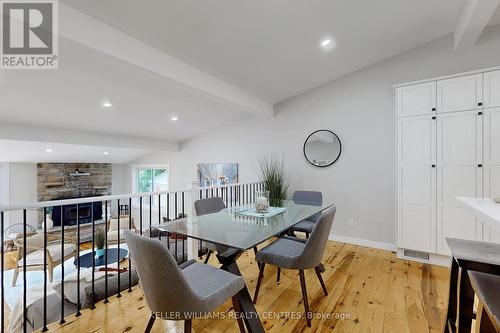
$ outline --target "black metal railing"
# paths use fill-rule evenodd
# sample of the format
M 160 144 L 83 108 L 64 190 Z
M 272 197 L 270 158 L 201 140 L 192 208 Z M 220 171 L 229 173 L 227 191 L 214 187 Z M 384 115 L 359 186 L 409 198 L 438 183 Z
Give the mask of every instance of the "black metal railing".
M 5 241 L 12 241 L 17 248 L 15 272 L 22 271 L 22 300 L 23 332 L 27 332 L 27 298 L 29 291 L 28 270 L 38 269 L 43 272 L 43 318 L 39 318 L 31 329 L 47 331 L 50 323 L 59 321 L 62 325 L 68 315 L 64 299 L 60 300 L 60 311 L 59 318 L 49 317 L 48 291 L 49 281 L 52 277 L 54 268 L 60 266 L 61 276 L 60 295 L 64 295 L 65 281 L 65 262 L 75 257 L 77 303 L 74 310 L 74 316 L 80 316 L 83 305 L 81 301 L 81 271 L 84 266 L 92 269 L 90 290 L 91 300 L 84 305 L 93 309 L 97 301 L 110 302 L 110 279 L 116 274 L 116 297 L 121 297 L 123 291 L 132 292 L 134 283 L 133 262 L 129 259 L 127 268 L 120 261 L 120 249 L 126 246 L 122 236 L 123 230 L 132 230 L 148 237 L 155 237 L 164 242 L 179 264 L 188 259 L 186 237 L 161 231 L 157 228 L 162 224 L 189 216 L 194 200 L 221 196 L 227 207 L 254 202 L 256 190 L 263 190 L 263 183 L 237 184 L 170 191 L 112 196 L 106 196 L 43 202 L 25 206 L 14 206 L 0 207 L 0 227 L 1 259 L 0 264 L 1 282 L 0 293 L 2 310 L 6 307 L 6 292 L 11 288 L 5 280 L 5 268 L 6 260 Z M 13 240 L 5 236 L 7 218 L 18 214 L 22 213 L 22 230 Z M 35 232 L 43 234 L 43 245 L 38 248 L 32 246 L 31 238 L 33 234 L 28 232 L 28 227 L 40 220 L 44 222 Z M 68 205 L 76 205 L 76 224 L 69 226 L 64 226 L 63 207 Z M 96 233 L 99 228 L 104 234 L 104 260 L 96 264 Z M 103 281 L 99 282 L 100 286 L 104 285 L 104 296 L 99 300 L 96 295 L 96 267 L 104 271 Z M 82 223 L 80 216 L 81 204 L 92 204 L 90 223 Z M 43 251 L 43 265 L 32 265 L 28 260 L 28 255 L 33 251 Z M 48 227 L 48 219 L 55 206 L 60 210 L 58 227 Z M 54 261 L 49 251 L 55 246 L 52 240 L 57 238 L 56 243 L 60 242 L 61 259 Z M 111 248 L 117 248 L 116 268 L 109 268 L 109 258 Z M 116 238 L 110 239 L 109 227 L 116 221 Z M 101 205 L 102 216 L 94 216 L 94 205 Z M 5 311 L 1 311 L 1 320 L 2 333 L 6 325 Z M 91 253 L 91 263 L 86 262 L 83 266 L 83 255 Z M 28 222 L 28 212 L 32 213 Z

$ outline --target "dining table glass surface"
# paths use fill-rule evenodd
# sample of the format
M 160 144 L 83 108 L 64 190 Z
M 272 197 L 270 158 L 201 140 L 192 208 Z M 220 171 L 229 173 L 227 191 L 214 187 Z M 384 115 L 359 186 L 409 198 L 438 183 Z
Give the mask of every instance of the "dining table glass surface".
M 321 212 L 333 205 L 329 204 L 316 206 L 299 204 L 292 201 L 283 201 L 284 212 L 269 218 L 261 217 L 245 216 L 237 213 L 239 212 L 253 208 L 255 204 L 245 204 L 232 207 L 226 208 L 219 212 L 200 216 L 192 216 L 185 219 L 176 220 L 163 223 L 159 226 L 160 230 L 178 234 L 197 239 L 241 250 L 248 250 L 272 237 L 285 231 L 294 225 Z

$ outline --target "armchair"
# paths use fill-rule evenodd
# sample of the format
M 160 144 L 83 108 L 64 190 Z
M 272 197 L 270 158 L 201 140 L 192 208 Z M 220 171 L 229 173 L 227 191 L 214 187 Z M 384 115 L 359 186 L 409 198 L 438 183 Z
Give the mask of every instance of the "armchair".
M 135 225 L 134 219 L 131 217 L 131 229 L 129 229 L 129 215 L 121 215 L 120 220 L 119 227 L 118 224 L 118 218 L 114 217 L 109 219 L 107 223 L 107 236 L 108 244 L 114 244 L 118 242 L 118 238 L 120 241 L 120 243 L 125 243 L 124 230 L 131 230 L 137 233 L 138 231 Z
M 14 243 L 17 248 L 16 264 L 15 264 L 12 284 L 13 288 L 16 284 L 18 273 L 24 269 L 24 259 L 23 257 L 24 247 L 26 247 L 26 271 L 45 270 L 44 261 L 44 255 L 46 255 L 47 269 L 50 282 L 53 282 L 53 272 L 54 268 L 68 259 L 76 256 L 76 237 L 72 234 L 66 234 L 63 241 L 59 235 L 53 234 L 47 234 L 47 247 L 44 253 L 44 235 L 41 233 L 26 233 L 26 244 L 24 243 L 22 234 L 18 235 L 14 240 Z M 62 240 L 64 243 L 64 249 L 62 254 L 61 244 Z

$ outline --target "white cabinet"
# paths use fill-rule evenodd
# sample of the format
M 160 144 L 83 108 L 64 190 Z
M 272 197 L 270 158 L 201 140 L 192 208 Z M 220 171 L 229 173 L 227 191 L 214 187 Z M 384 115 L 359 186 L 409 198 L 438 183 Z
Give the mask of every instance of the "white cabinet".
M 430 261 L 437 255 L 450 255 L 445 238 L 450 237 L 483 241 L 500 242 L 500 230 L 491 229 L 487 223 L 468 213 L 457 200 L 457 196 L 484 197 L 500 198 L 500 68 L 493 69 L 429 80 L 423 83 L 396 86 L 397 147 L 396 152 L 397 186 L 397 247 L 414 251 L 402 252 L 407 256 L 414 256 L 420 260 L 427 255 L 413 252 L 420 251 L 429 253 Z
M 483 104 L 485 108 L 496 107 L 500 107 L 500 70 L 494 71 L 484 73 L 483 78 L 484 91 L 483 94 L 484 98 Z
M 469 196 L 473 197 L 482 196 L 482 143 L 483 139 L 482 126 L 482 116 L 476 111 L 466 111 L 462 112 L 446 113 L 437 115 L 437 253 L 449 255 L 449 250 L 446 243 L 445 237 L 480 240 L 482 239 L 482 223 L 463 209 L 462 205 L 456 200 L 456 196 Z
M 399 117 L 422 115 L 430 114 L 434 113 L 436 106 L 436 82 L 430 82 L 426 83 L 409 86 L 397 88 L 396 94 L 397 96 L 397 106 Z
M 468 110 L 472 110 L 481 107 L 482 99 L 482 74 L 476 74 L 472 75 L 469 75 L 437 81 L 437 112 L 443 113 L 444 112 L 451 112 Z
M 484 109 L 484 172 L 484 196 L 496 198 L 500 197 L 500 108 Z M 491 229 L 488 226 L 485 230 L 485 241 L 491 241 L 500 242 L 500 231 Z
M 417 117 L 400 118 L 399 122 L 398 177 L 399 194 L 398 199 L 399 229 L 398 246 L 403 248 L 421 251 L 434 252 L 436 248 L 435 228 L 436 224 L 436 203 L 435 199 L 436 191 L 436 172 L 434 168 L 436 152 L 436 132 L 435 121 L 432 116 L 415 116 Z

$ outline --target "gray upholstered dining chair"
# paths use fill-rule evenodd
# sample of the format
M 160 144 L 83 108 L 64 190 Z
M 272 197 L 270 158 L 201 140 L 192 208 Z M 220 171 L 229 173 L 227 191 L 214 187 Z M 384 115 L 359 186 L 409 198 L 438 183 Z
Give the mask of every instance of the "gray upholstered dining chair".
M 199 263 L 194 260 L 185 263 L 179 267 L 169 250 L 158 240 L 140 236 L 126 229 L 124 233 L 133 263 L 138 274 L 140 283 L 147 303 L 151 311 L 151 317 L 146 328 L 145 332 L 150 332 L 155 319 L 184 320 L 184 332 L 191 332 L 192 321 L 193 317 L 208 313 L 224 303 L 227 299 L 232 298 L 234 311 L 238 312 L 237 318 L 240 331 L 244 332 L 244 327 L 241 318 L 241 307 L 236 295 L 245 285 L 242 277 L 206 264 Z
M 202 199 L 195 201 L 194 205 L 196 213 L 196 215 L 200 216 L 212 213 L 216 213 L 221 211 L 222 209 L 227 208 L 222 198 L 218 197 L 213 197 L 211 198 Z M 208 252 L 207 252 L 204 263 L 208 263 L 209 259 L 211 255 L 214 251 L 220 251 L 224 249 L 220 246 L 212 243 L 202 242 L 202 246 L 206 248 Z
M 323 201 L 322 197 L 322 193 L 317 191 L 295 191 L 292 196 L 292 201 L 297 204 L 316 206 L 321 206 Z M 304 232 L 307 239 L 321 215 L 321 213 L 318 213 L 302 221 L 295 225 L 289 230 L 293 232 L 296 231 L 300 232 Z
M 321 276 L 321 273 L 319 268 L 328 239 L 336 210 L 336 207 L 330 207 L 322 213 L 317 223 L 316 222 L 310 236 L 307 240 L 295 237 L 284 236 L 278 239 L 258 252 L 255 259 L 260 263 L 260 269 L 253 301 L 256 304 L 263 276 L 265 265 L 268 264 L 287 269 L 299 270 L 299 274 L 301 285 L 304 306 L 305 308 L 307 325 L 311 327 L 311 313 L 309 309 L 304 270 L 314 268 L 324 293 L 328 295 L 327 289 Z

